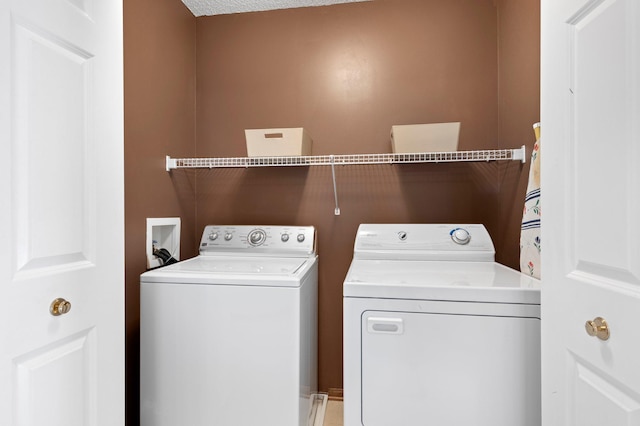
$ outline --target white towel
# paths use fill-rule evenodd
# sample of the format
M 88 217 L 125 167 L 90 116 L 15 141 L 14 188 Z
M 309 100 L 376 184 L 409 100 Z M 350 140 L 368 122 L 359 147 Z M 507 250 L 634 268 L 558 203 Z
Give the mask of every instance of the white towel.
M 536 278 L 540 278 L 541 272 L 540 258 L 541 244 L 540 236 L 541 216 L 540 191 L 540 152 L 539 123 L 534 124 L 537 139 L 531 157 L 528 185 L 524 205 L 521 230 L 520 247 L 520 266 L 521 272 Z

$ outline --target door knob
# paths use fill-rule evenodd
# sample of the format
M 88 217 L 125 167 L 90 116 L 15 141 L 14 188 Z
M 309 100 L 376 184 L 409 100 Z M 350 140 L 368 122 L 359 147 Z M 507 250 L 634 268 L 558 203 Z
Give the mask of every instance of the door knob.
M 606 320 L 600 317 L 598 317 L 593 320 L 590 320 L 585 323 L 585 328 L 587 332 L 590 336 L 594 336 L 602 340 L 608 340 L 610 336 L 610 332 Z
M 63 298 L 57 298 L 51 303 L 50 308 L 50 313 L 54 316 L 59 316 L 65 314 L 69 312 L 71 308 L 71 303 Z

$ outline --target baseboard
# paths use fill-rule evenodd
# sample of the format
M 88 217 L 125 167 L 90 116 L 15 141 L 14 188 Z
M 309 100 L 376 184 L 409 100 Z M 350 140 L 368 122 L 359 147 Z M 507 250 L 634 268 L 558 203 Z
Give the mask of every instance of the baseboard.
M 343 389 L 341 388 L 329 388 L 328 393 L 328 398 L 331 402 L 333 400 L 342 401 L 343 399 Z

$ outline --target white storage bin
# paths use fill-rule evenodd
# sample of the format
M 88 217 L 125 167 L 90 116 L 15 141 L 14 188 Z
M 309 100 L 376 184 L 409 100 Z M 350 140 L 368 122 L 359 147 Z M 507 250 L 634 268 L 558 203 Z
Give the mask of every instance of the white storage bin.
M 411 125 L 393 125 L 391 131 L 391 141 L 393 153 L 445 152 L 450 152 L 457 151 L 460 126 L 460 122 L 450 122 L 446 123 L 419 124 Z
M 303 128 L 279 128 L 275 129 L 245 129 L 245 133 L 247 150 L 247 155 L 250 157 L 292 156 L 304 156 L 311 155 L 312 144 L 312 140 Z

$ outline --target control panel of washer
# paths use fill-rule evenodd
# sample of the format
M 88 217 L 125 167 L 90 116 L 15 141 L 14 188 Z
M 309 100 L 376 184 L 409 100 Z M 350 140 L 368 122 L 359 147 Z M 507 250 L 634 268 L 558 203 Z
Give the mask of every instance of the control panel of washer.
M 200 254 L 245 253 L 249 251 L 253 253 L 266 255 L 270 254 L 307 255 L 315 253 L 315 228 L 311 226 L 271 226 L 241 225 L 207 225 L 204 230 L 200 244 Z

